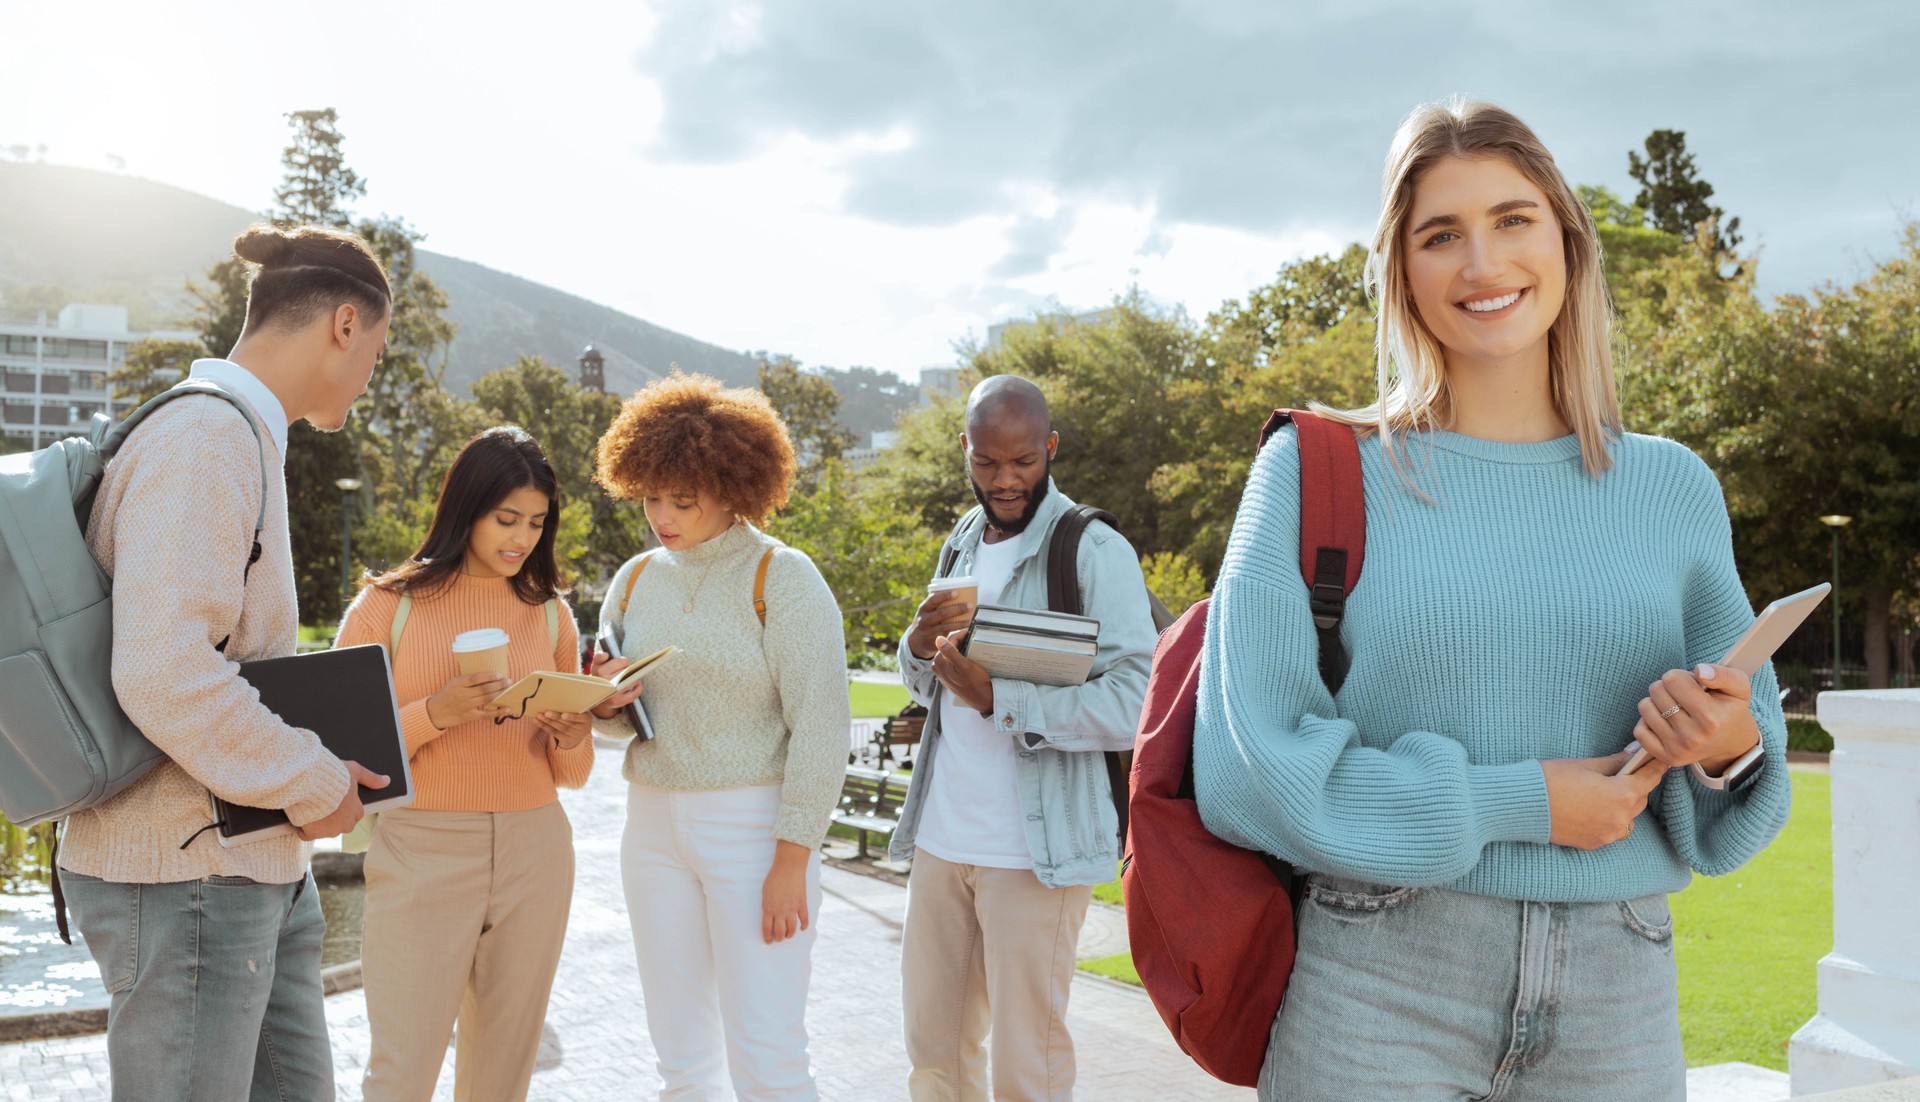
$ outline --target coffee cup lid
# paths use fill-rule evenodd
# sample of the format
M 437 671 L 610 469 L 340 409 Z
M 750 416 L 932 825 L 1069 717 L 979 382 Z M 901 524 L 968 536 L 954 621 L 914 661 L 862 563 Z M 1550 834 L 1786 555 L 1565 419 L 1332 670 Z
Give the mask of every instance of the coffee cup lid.
M 497 628 L 482 628 L 461 633 L 454 638 L 451 649 L 457 653 L 468 653 L 486 650 L 509 643 L 509 636 L 504 630 Z
M 930 593 L 976 586 L 976 580 L 971 576 L 955 576 L 933 580 L 928 587 Z

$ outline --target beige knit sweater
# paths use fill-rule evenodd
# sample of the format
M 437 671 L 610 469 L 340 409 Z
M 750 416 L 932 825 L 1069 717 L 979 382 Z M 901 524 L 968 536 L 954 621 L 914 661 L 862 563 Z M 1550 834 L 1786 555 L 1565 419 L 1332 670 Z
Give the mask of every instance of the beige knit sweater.
M 821 844 L 842 785 L 849 746 L 850 719 L 842 622 L 834 596 L 808 556 L 743 523 L 685 552 L 657 551 L 636 585 L 624 617 L 618 608 L 634 563 L 615 573 L 602 614 L 602 623 L 621 623 L 626 656 L 644 655 L 671 644 L 681 651 L 643 679 L 642 701 L 657 737 L 629 747 L 622 773 L 631 783 L 674 790 L 709 790 L 778 783 L 783 790 L 774 836 L 812 848 Z M 775 548 L 766 584 L 767 619 L 763 629 L 753 607 L 754 578 L 766 549 Z M 620 718 L 595 724 L 607 736 L 632 737 L 632 727 Z
M 289 884 L 304 875 L 311 848 L 291 834 L 225 849 L 208 830 L 183 850 L 180 845 L 212 820 L 209 790 L 244 806 L 284 808 L 297 825 L 330 815 L 347 793 L 347 770 L 309 731 L 290 727 L 268 711 L 238 674 L 237 662 L 295 653 L 298 621 L 289 539 L 283 462 L 268 432 L 257 438 L 240 412 L 216 397 L 193 396 L 176 400 L 148 417 L 107 467 L 89 523 L 88 546 L 114 582 L 113 684 L 124 710 L 150 740 L 171 758 L 111 800 L 70 817 L 59 857 L 62 868 L 116 882 L 167 883 L 218 875 Z M 261 558 L 244 577 L 262 494 L 262 450 L 266 469 L 266 505 Z M 224 656 L 214 647 L 231 633 Z

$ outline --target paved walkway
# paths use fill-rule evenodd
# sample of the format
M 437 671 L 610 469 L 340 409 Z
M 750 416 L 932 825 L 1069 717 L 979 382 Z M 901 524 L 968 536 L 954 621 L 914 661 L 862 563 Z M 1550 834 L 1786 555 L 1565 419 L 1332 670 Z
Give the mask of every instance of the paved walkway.
M 656 1098 L 658 1089 L 618 870 L 619 838 L 624 819 L 625 786 L 619 775 L 619 751 L 605 744 L 588 787 L 562 797 L 574 825 L 578 872 L 568 937 L 548 1016 L 548 1030 L 531 1093 L 532 1099 L 578 1102 Z M 907 1068 L 899 1026 L 900 934 L 906 891 L 893 883 L 830 867 L 822 878 L 825 892 L 809 1007 L 813 1065 L 823 1097 L 834 1102 L 904 1099 Z M 1076 981 L 1069 1020 L 1079 1055 L 1079 1097 L 1100 1100 L 1251 1100 L 1253 1092 L 1224 1087 L 1198 1070 L 1176 1047 L 1143 993 L 1083 973 Z M 104 1035 L 0 1046 L 0 1102 L 73 1102 L 107 1098 L 108 1074 Z M 328 999 L 340 1100 L 358 1102 L 360 1075 L 370 1047 L 364 999 L 358 990 Z M 451 1053 L 434 1099 L 452 1099 Z

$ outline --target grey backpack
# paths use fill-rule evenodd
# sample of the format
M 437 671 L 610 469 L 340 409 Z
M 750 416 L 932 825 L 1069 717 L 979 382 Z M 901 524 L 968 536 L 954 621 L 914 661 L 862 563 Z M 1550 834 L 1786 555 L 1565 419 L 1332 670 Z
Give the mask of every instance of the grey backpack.
M 241 399 L 207 379 L 188 379 L 142 405 L 115 426 L 104 414 L 94 414 L 90 436 L 65 439 L 38 451 L 0 457 L 0 812 L 22 828 L 84 810 L 117 794 L 166 759 L 123 713 L 111 682 L 112 581 L 94 559 L 85 541 L 85 528 L 107 462 L 149 413 L 171 400 L 194 395 L 218 396 L 241 410 L 259 441 L 261 428 Z M 262 505 L 248 567 L 261 556 L 260 534 L 265 518 L 266 457 L 262 448 Z

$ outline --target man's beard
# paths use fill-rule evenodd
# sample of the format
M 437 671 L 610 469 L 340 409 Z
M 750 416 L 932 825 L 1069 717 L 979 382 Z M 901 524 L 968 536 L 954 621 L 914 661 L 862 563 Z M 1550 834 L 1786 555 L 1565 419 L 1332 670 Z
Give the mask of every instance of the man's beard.
M 1041 479 L 1033 488 L 1025 492 L 1027 503 L 1018 517 L 1012 521 L 1002 521 L 997 518 L 988 497 L 969 473 L 968 479 L 974 495 L 981 506 L 987 525 L 1005 535 L 1016 536 L 1025 531 L 1036 515 L 1048 492 L 1050 481 L 1051 458 L 1049 456 Z

